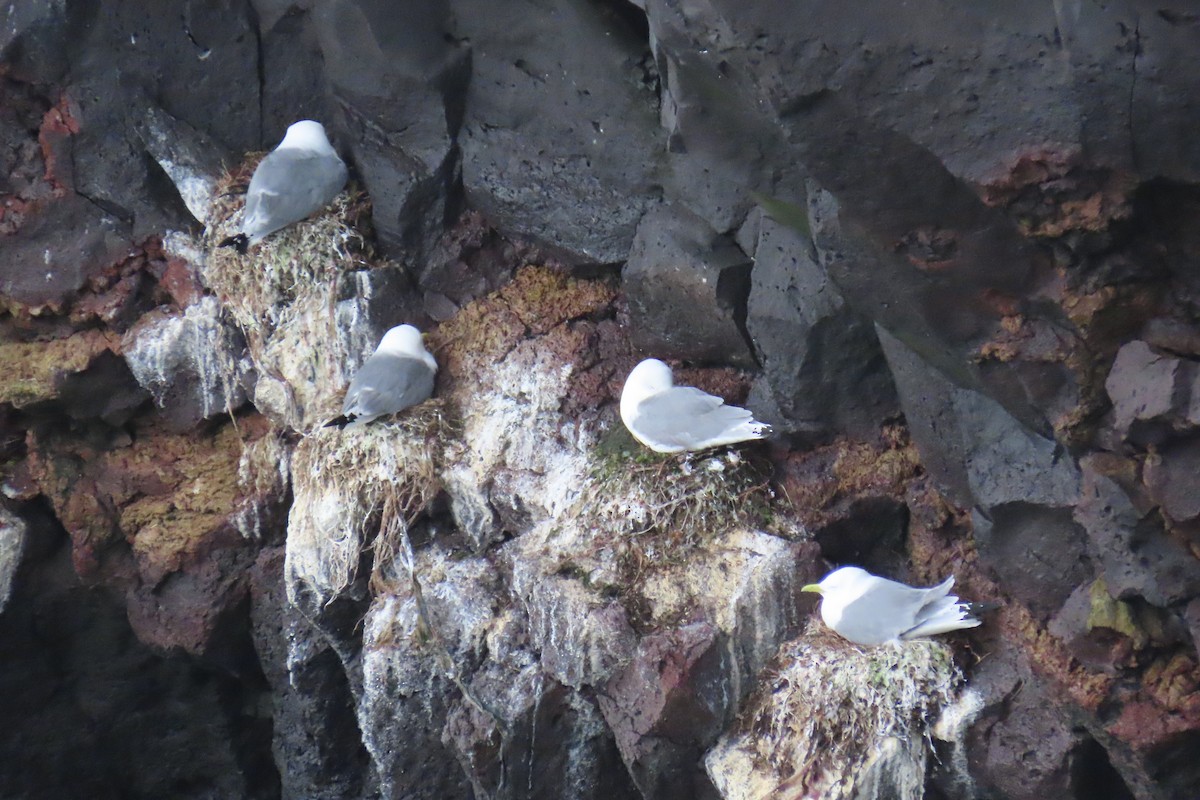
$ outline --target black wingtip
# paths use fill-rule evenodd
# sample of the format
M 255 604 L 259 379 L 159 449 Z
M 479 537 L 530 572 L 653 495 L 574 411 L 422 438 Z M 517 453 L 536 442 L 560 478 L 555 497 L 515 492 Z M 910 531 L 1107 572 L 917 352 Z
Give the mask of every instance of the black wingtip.
M 337 427 L 339 430 L 344 428 L 354 420 L 346 415 L 340 415 L 332 419 L 321 427 Z
M 238 253 L 244 255 L 249 247 L 249 238 L 245 233 L 240 233 L 222 240 L 218 245 L 220 247 L 234 247 Z
M 969 615 L 976 616 L 997 610 L 1003 606 L 1000 602 L 982 601 L 980 602 L 973 602 L 961 603 Z

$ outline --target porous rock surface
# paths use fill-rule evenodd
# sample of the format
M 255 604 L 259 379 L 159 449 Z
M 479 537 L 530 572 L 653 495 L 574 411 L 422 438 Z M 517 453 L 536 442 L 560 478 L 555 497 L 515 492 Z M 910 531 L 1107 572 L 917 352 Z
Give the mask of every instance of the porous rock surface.
M 1188 799 L 1200 783 L 1200 327 L 1200 189 L 1200 24 L 1190 4 L 917 1 L 871 12 L 831 2 L 431 1 L 401 12 L 379 0 L 227 0 L 187 5 L 15 0 L 0 18 L 0 661 L 0 794 L 6 797 L 599 798 L 735 797 L 758 786 L 778 797 L 827 796 Z M 967 688 L 939 723 L 934 758 L 920 739 L 889 739 L 862 775 L 767 773 L 728 754 L 762 750 L 752 720 L 772 676 L 792 674 L 810 605 L 797 588 L 842 562 L 927 584 L 955 573 L 961 595 L 1003 603 L 982 627 L 953 639 Z M 778 432 L 771 444 L 668 467 L 638 462 L 614 412 L 624 374 L 644 356 L 673 358 L 678 378 L 748 406 Z M 356 179 L 334 208 L 241 260 L 210 248 L 254 162 L 298 118 L 321 119 Z M 435 403 L 367 430 L 319 429 L 337 410 L 341 388 L 387 327 L 405 320 L 425 329 L 441 366 Z M 724 516 L 656 517 L 657 487 L 739 486 Z M 324 254 L 293 269 L 313 230 L 346 232 Z

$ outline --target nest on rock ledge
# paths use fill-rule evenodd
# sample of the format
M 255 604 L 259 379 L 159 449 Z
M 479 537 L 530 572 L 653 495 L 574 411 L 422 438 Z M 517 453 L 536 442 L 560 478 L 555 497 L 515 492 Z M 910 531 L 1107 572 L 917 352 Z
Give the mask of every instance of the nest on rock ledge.
M 897 646 L 861 648 L 835 635 L 814 619 L 802 637 L 782 646 L 774 670 L 765 677 L 762 688 L 732 729 L 708 757 L 708 770 L 719 783 L 751 774 L 765 794 L 750 789 L 736 796 L 818 796 L 829 799 L 855 796 L 856 782 L 869 782 L 868 773 L 882 769 L 907 777 L 919 789 L 924 783 L 925 752 L 934 722 L 955 700 L 963 678 L 946 643 L 929 639 L 909 641 Z
M 375 594 L 388 592 L 400 581 L 411 580 L 412 552 L 407 538 L 409 526 L 440 492 L 444 444 L 454 435 L 454 426 L 444 401 L 435 397 L 391 419 L 343 429 L 320 428 L 299 442 L 292 460 L 294 498 L 289 520 L 288 575 L 301 581 L 327 602 L 344 592 L 357 578 L 361 552 L 368 547 L 373 551 L 370 587 Z
M 623 426 L 614 426 L 591 453 L 592 472 L 571 515 L 580 523 L 629 537 L 643 548 L 648 559 L 660 558 L 705 544 L 736 528 L 751 528 L 795 539 L 799 534 L 790 524 L 769 479 L 770 465 L 752 449 L 727 448 L 681 455 L 664 455 L 649 451 L 633 440 Z
M 374 270 L 397 267 L 377 259 L 372 246 L 371 205 L 368 197 L 352 184 L 319 213 L 270 235 L 243 254 L 215 244 L 239 230 L 245 187 L 262 154 L 254 154 L 218 182 L 204 240 L 206 255 L 200 276 L 242 333 L 257 376 L 253 403 L 279 426 L 309 430 L 319 422 L 318 410 L 349 381 L 349 374 L 376 342 L 362 340 L 371 327 L 349 324 L 367 314 Z
M 243 328 L 253 328 L 268 332 L 287 321 L 288 312 L 302 306 L 310 293 L 327 294 L 343 274 L 372 267 L 376 256 L 372 248 L 371 205 L 367 195 L 352 184 L 328 206 L 307 219 L 269 235 L 243 255 L 228 247 L 215 247 L 216 243 L 239 231 L 246 184 L 264 154 L 255 153 L 217 183 L 205 238 L 208 256 L 203 277 Z

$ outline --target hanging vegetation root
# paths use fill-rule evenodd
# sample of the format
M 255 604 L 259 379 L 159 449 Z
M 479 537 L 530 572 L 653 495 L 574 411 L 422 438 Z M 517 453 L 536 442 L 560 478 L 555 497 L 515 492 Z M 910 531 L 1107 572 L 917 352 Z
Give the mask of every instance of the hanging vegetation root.
M 443 448 L 454 431 L 444 400 L 431 399 L 393 419 L 344 429 L 322 428 L 305 438 L 297 448 L 293 463 L 295 497 L 289 522 L 289 538 L 312 549 L 317 563 L 308 565 L 308 571 L 325 596 L 333 598 L 354 582 L 363 550 L 372 551 L 371 589 L 379 594 L 398 579 L 406 580 L 405 562 L 407 529 L 441 490 L 440 474 Z

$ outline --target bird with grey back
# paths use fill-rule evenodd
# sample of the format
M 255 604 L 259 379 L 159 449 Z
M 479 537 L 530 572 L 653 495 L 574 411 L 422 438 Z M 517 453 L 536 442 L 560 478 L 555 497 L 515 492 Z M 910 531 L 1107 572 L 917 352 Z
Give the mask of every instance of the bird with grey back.
M 736 406 L 726 405 L 723 399 L 693 387 L 675 386 L 670 366 L 657 359 L 647 359 L 636 365 L 625 381 L 620 402 L 620 416 L 627 429 L 640 443 L 657 452 L 670 453 L 702 450 L 713 447 L 761 438 L 770 432 L 770 426 L 755 420 L 750 411 Z
M 422 402 L 432 395 L 438 365 L 432 355 L 425 348 L 420 331 L 411 325 L 404 324 L 392 328 L 385 334 L 376 350 L 359 369 L 352 379 L 344 399 L 342 416 L 327 424 L 340 426 L 365 424 L 382 416 L 398 412 Z
M 343 188 L 348 178 L 348 169 L 331 145 L 321 124 L 311 120 L 301 120 L 291 125 L 279 145 L 259 163 L 249 184 L 239 233 L 223 240 L 219 246 L 233 246 L 240 254 L 267 236 L 306 217 L 329 204 Z
M 954 583 L 953 576 L 933 587 L 921 588 L 882 578 L 856 567 L 843 567 L 827 575 L 820 583 L 804 585 L 800 591 L 819 593 L 822 597 L 820 613 L 826 625 L 845 639 L 860 645 L 875 645 L 905 641 L 978 626 L 982 622 L 972 614 L 988 610 L 993 606 L 960 602 L 958 597 L 949 593 Z

